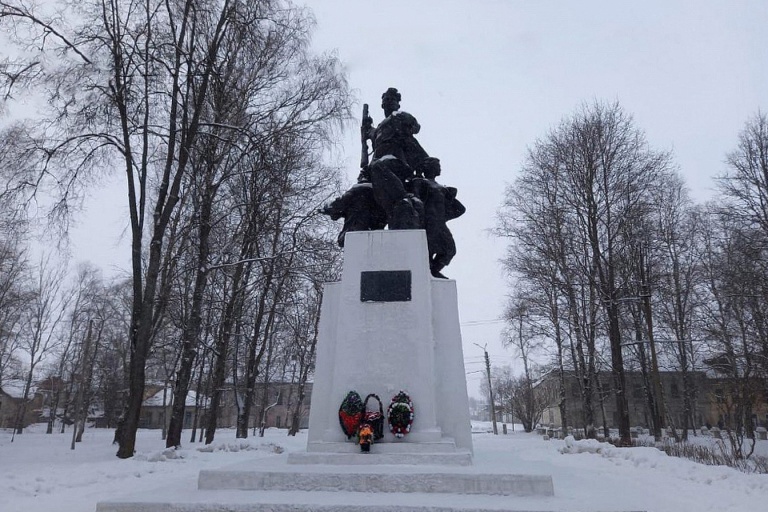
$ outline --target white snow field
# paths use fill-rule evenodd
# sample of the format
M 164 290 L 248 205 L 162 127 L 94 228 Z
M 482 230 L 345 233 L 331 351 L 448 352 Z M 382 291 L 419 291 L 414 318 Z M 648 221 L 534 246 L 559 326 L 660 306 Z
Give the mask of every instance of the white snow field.
M 287 438 L 285 430 L 270 429 L 263 438 L 235 439 L 233 429 L 217 432 L 217 442 L 201 452 L 204 445 L 187 443 L 181 450 L 165 450 L 159 431 L 140 430 L 135 458 L 124 460 L 115 458 L 116 447 L 111 444 L 113 430 L 89 429 L 74 451 L 70 451 L 71 433 L 46 435 L 42 424 L 31 428 L 11 441 L 11 431 L 0 430 L 0 512 L 94 512 L 99 501 L 160 501 L 180 504 L 176 510 L 188 510 L 183 505 L 202 501 L 232 506 L 218 510 L 247 510 L 247 502 L 275 498 L 270 492 L 229 490 L 210 493 L 196 490 L 199 471 L 232 466 L 262 468 L 284 464 L 288 453 L 303 451 L 306 445 L 306 432 Z M 768 510 L 768 475 L 745 474 L 727 467 L 701 465 L 687 460 L 671 457 L 654 448 L 619 449 L 592 441 L 543 440 L 541 436 L 510 430 L 508 435 L 474 434 L 474 471 L 514 474 L 552 475 L 555 497 L 526 497 L 415 493 L 400 499 L 413 506 L 428 505 L 433 510 L 464 507 L 468 510 L 588 511 L 715 512 L 743 512 Z M 394 498 L 383 493 L 373 494 L 295 491 L 295 501 L 316 506 L 342 502 L 352 505 L 359 504 L 359 510 L 375 510 L 375 505 L 391 503 Z M 758 441 L 759 452 L 768 452 L 768 441 Z M 398 466 L 382 466 L 394 473 L 398 472 Z M 355 468 L 344 468 L 354 478 Z

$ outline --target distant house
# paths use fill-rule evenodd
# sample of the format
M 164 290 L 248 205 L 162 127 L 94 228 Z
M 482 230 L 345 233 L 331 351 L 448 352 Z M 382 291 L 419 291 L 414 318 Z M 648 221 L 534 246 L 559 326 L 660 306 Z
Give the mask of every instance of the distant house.
M 42 397 L 42 410 L 38 421 L 45 422 L 49 420 L 53 407 L 55 407 L 54 415 L 56 419 L 67 422 L 68 425 L 72 421 L 65 417 L 66 407 L 70 401 L 71 384 L 57 376 L 51 376 L 42 380 L 37 383 L 37 391 Z
M 258 382 L 248 428 L 259 427 L 263 418 L 266 427 L 285 428 L 291 428 L 292 418 L 298 398 L 298 384 L 287 382 L 272 382 L 267 384 Z M 236 395 L 233 387 L 230 383 L 224 390 L 219 416 L 218 427 L 231 428 L 236 426 L 237 418 Z M 304 398 L 299 413 L 299 428 L 304 429 L 308 427 L 312 388 L 313 383 L 307 382 L 304 389 Z
M 735 428 L 740 424 L 736 417 L 740 411 L 744 416 L 751 415 L 752 427 L 761 427 L 768 428 L 768 392 L 765 381 L 757 378 L 749 379 L 737 379 L 718 377 L 708 379 L 708 384 L 705 403 L 707 408 L 706 415 L 706 424 L 723 428 Z M 737 398 L 750 403 L 752 408 L 748 411 L 742 410 L 739 406 Z
M 154 385 L 148 385 L 145 391 L 140 417 L 139 424 L 139 428 L 155 429 L 159 429 L 163 428 L 163 423 L 167 426 L 170 421 L 172 412 L 173 388 Z M 196 405 L 198 404 L 197 395 L 194 391 L 189 391 L 186 398 L 185 405 L 185 414 L 182 428 L 187 429 L 193 427 L 196 410 Z M 197 424 L 200 425 L 208 408 L 207 398 L 201 396 L 200 403 L 199 416 Z
M 273 383 L 273 392 L 276 395 L 274 401 L 270 402 L 265 416 L 265 426 L 279 428 L 291 428 L 292 424 L 292 417 L 298 397 L 298 384 L 285 382 L 283 383 Z M 309 406 L 311 401 L 312 383 L 306 383 L 305 386 L 304 398 L 299 413 L 299 428 L 304 429 L 308 428 L 309 420 Z
M 608 428 L 617 428 L 619 416 L 616 407 L 615 389 L 612 374 L 608 372 L 598 372 L 598 387 L 593 388 L 593 396 L 595 427 L 603 425 L 603 416 Z M 645 381 L 641 372 L 625 371 L 627 399 L 630 419 L 630 425 L 651 428 L 651 414 L 648 407 Z M 679 426 L 683 424 L 683 379 L 681 371 L 663 371 L 659 373 L 666 407 L 674 423 Z M 712 421 L 712 411 L 710 395 L 711 382 L 704 372 L 690 372 L 689 376 L 692 380 L 696 395 L 693 402 L 693 426 L 702 426 Z M 577 427 L 583 426 L 585 419 L 579 384 L 574 374 L 566 375 L 565 391 L 566 409 L 570 426 Z M 541 422 L 545 424 L 562 425 L 558 403 L 553 403 L 544 410 Z M 555 372 L 545 375 L 541 382 L 554 383 L 550 381 L 559 379 Z
M 22 409 L 25 382 L 21 379 L 5 380 L 0 386 L 0 428 L 14 428 L 20 419 L 22 427 L 26 427 L 38 421 L 43 407 L 43 396 L 33 385 L 28 394 L 28 398 L 23 418 L 19 417 Z

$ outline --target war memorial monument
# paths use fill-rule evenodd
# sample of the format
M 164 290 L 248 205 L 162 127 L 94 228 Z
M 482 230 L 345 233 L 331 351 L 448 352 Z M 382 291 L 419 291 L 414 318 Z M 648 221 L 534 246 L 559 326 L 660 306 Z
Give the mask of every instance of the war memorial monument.
M 382 94 L 383 119 L 375 127 L 365 105 L 361 133 L 362 149 L 361 170 L 356 184 L 320 211 L 335 220 L 345 219 L 337 242 L 345 249 L 341 281 L 324 285 L 306 451 L 290 453 L 271 459 L 218 470 L 200 471 L 197 491 L 173 502 L 149 495 L 132 502 L 99 502 L 98 512 L 267 512 L 386 512 L 519 510 L 515 497 L 546 498 L 555 495 L 550 475 L 522 475 L 486 471 L 474 458 L 455 282 L 442 273 L 457 251 L 447 223 L 466 212 L 453 188 L 436 181 L 441 174 L 440 161 L 426 152 L 416 139 L 421 127 L 414 116 L 400 110 L 401 94 L 391 87 Z

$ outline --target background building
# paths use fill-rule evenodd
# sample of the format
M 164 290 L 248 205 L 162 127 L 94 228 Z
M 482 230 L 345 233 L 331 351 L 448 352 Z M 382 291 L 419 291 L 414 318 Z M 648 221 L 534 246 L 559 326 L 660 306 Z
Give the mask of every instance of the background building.
M 692 424 L 699 427 L 708 425 L 735 428 L 744 423 L 738 421 L 737 416 L 747 414 L 753 418 L 754 426 L 766 426 L 768 422 L 768 405 L 765 394 L 756 380 L 753 386 L 745 386 L 743 382 L 709 376 L 704 372 L 688 372 L 694 392 L 691 398 L 692 412 Z M 642 372 L 625 372 L 628 404 L 631 426 L 651 428 L 651 419 L 647 395 L 647 381 Z M 615 428 L 618 424 L 613 378 L 610 372 L 599 372 L 593 396 L 595 426 L 599 428 L 604 423 L 610 428 Z M 663 371 L 659 373 L 668 417 L 675 426 L 683 425 L 684 404 L 682 371 Z M 566 407 L 569 425 L 580 429 L 584 424 L 584 412 L 579 383 L 572 373 L 566 376 Z M 556 397 L 545 409 L 541 420 L 542 424 L 560 426 L 562 422 Z M 746 393 L 751 393 L 751 410 L 738 410 L 734 397 L 742 396 Z M 537 383 L 537 387 L 557 385 L 558 375 L 551 372 Z

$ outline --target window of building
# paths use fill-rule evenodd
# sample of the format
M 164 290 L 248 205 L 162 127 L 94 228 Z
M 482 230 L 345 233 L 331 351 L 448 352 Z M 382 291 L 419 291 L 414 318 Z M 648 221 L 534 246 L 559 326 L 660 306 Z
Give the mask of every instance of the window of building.
M 673 398 L 680 398 L 680 391 L 679 386 L 677 381 L 672 381 L 670 385 L 670 390 L 672 399 Z
M 573 384 L 571 387 L 571 396 L 575 398 L 581 397 L 580 396 L 580 390 L 578 384 Z

